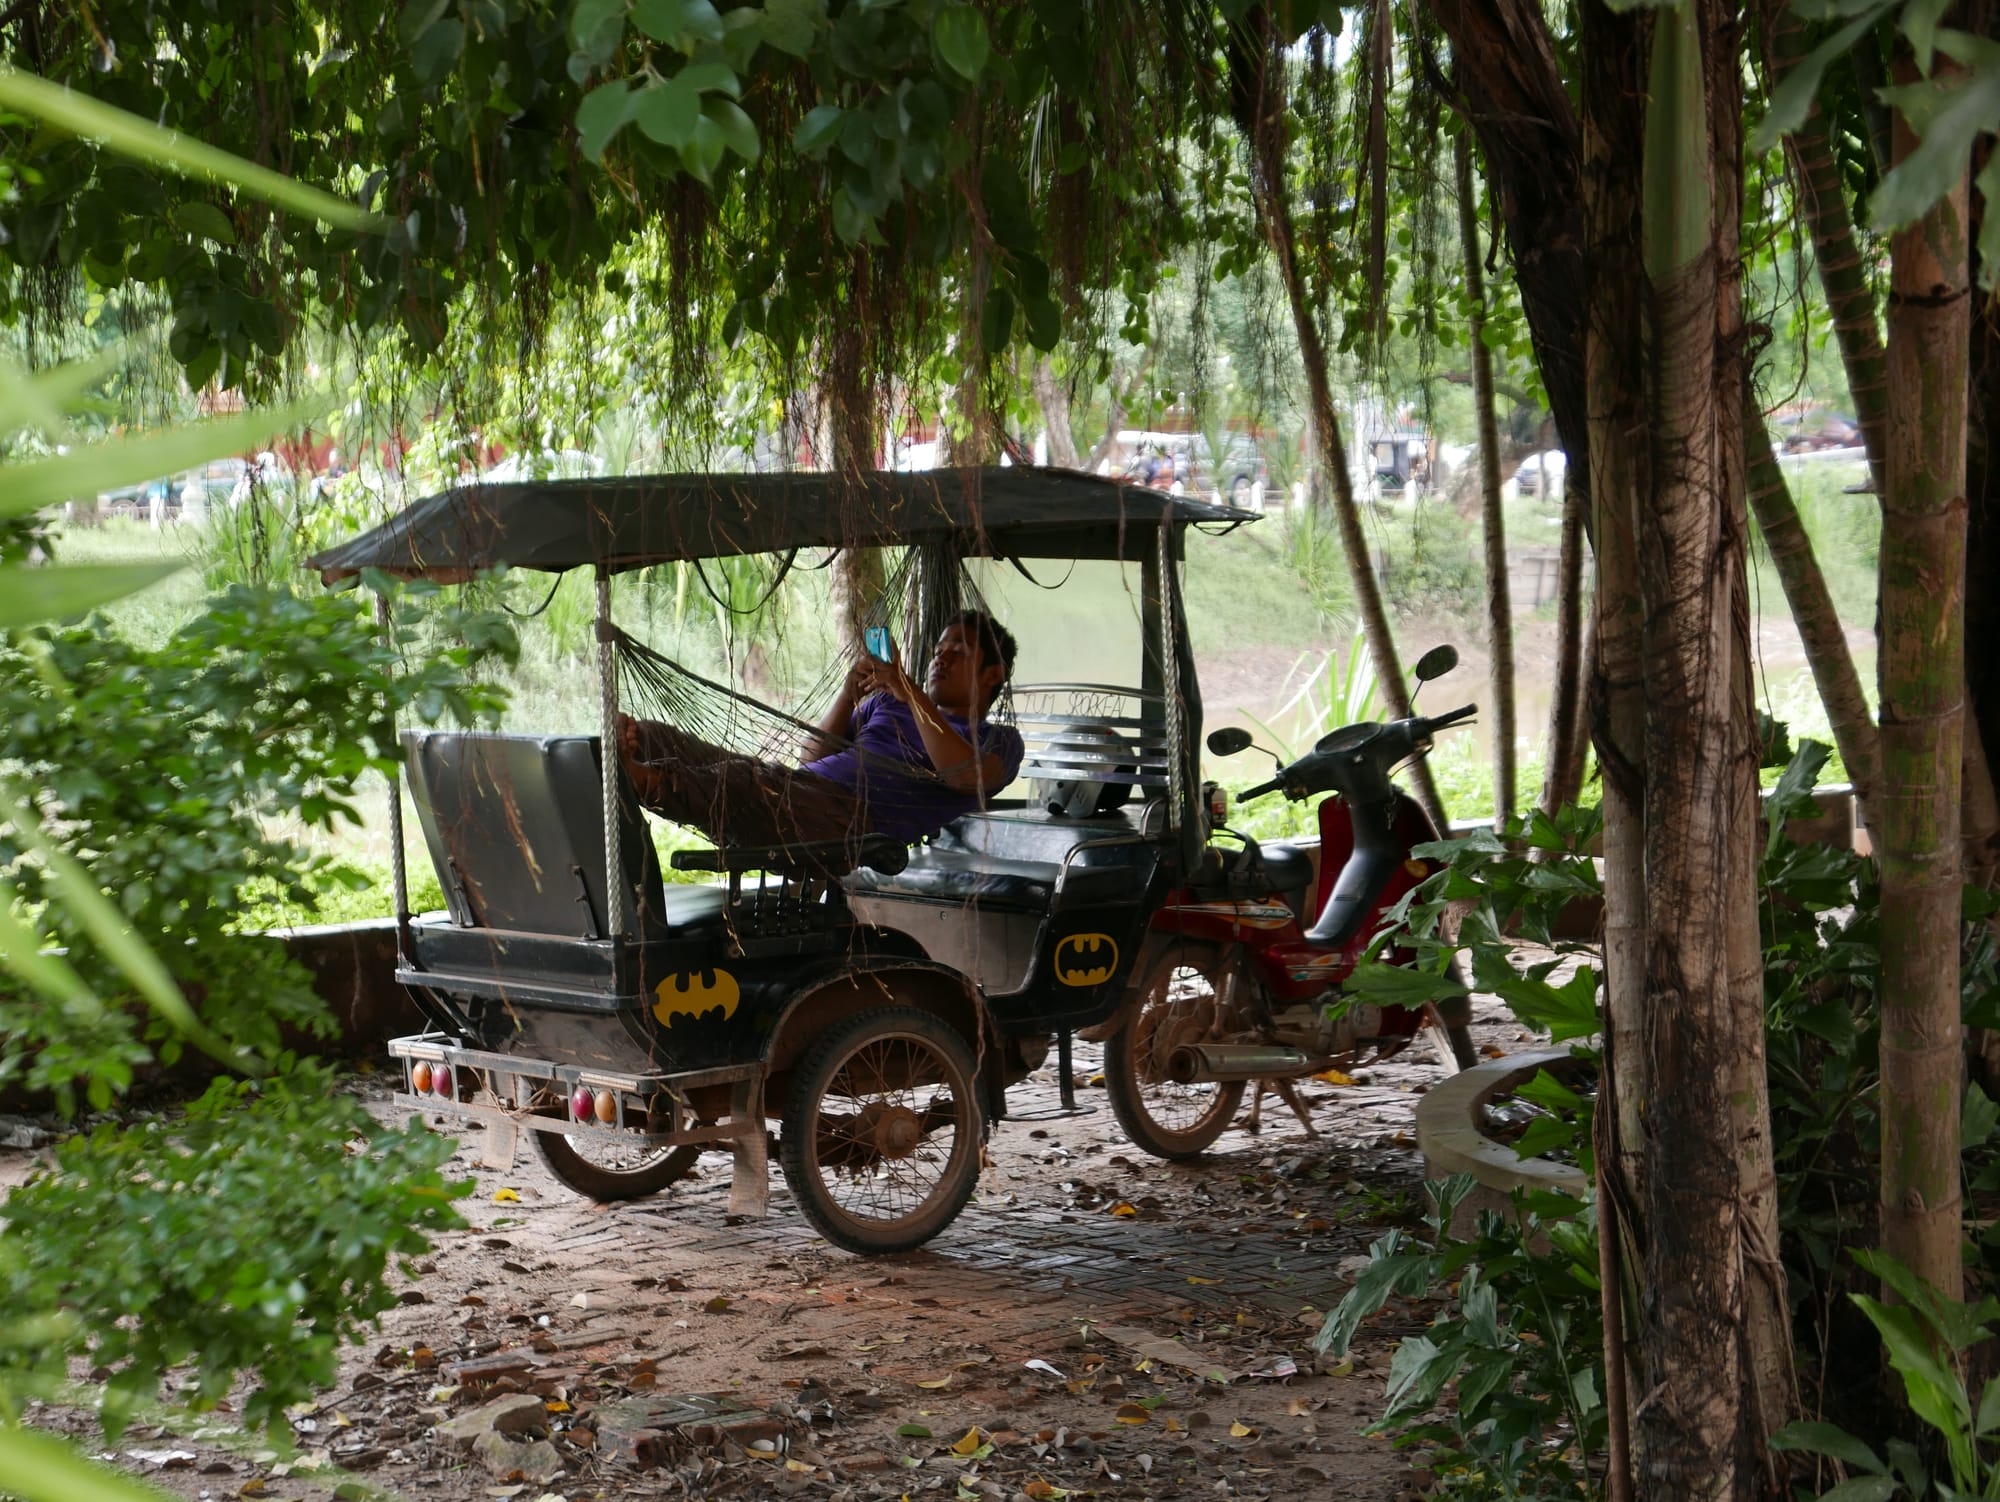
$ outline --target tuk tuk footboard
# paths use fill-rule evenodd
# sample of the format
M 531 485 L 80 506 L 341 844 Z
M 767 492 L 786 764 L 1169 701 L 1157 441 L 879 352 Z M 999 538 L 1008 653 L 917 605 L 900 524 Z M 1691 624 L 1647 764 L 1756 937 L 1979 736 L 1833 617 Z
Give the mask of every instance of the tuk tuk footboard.
M 729 1147 L 734 1159 L 729 1213 L 762 1216 L 768 1205 L 768 1144 L 764 1097 L 766 1068 L 759 1062 L 669 1073 L 625 1073 L 469 1048 L 447 1033 L 429 1032 L 392 1040 L 387 1047 L 402 1067 L 404 1089 L 393 1100 L 405 1109 L 481 1123 L 487 1128 L 485 1162 L 489 1167 L 510 1167 L 524 1128 L 549 1168 L 567 1186 L 600 1201 L 625 1200 L 659 1192 L 686 1175 L 704 1148 Z M 705 1115 L 727 1090 L 727 1115 Z

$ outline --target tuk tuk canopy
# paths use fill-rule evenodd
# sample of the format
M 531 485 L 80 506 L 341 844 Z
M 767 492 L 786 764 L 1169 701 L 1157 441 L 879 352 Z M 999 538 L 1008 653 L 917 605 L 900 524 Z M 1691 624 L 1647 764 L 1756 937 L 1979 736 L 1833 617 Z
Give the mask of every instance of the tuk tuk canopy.
M 422 500 L 372 530 L 308 560 L 329 585 L 373 568 L 395 576 L 455 583 L 500 566 L 557 572 L 600 565 L 611 574 L 670 562 L 812 548 L 945 546 L 962 557 L 1134 558 L 1142 555 L 1161 525 L 1217 524 L 1225 529 L 1257 518 L 1253 513 L 1065 469 L 997 466 L 915 472 L 868 472 L 853 476 L 814 472 L 643 475 L 458 486 Z

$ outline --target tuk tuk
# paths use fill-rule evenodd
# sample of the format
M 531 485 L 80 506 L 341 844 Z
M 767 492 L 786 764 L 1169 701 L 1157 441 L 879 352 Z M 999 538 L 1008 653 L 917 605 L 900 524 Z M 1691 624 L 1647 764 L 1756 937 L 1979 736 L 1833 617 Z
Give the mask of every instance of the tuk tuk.
M 399 795 L 390 800 L 400 980 L 418 1000 L 430 1026 L 389 1046 L 404 1073 L 399 1105 L 486 1126 L 488 1161 L 510 1161 L 524 1130 L 565 1185 L 603 1201 L 647 1195 L 671 1185 L 709 1148 L 733 1153 L 732 1212 L 765 1213 L 770 1120 L 786 1181 L 806 1217 L 833 1243 L 863 1254 L 911 1249 L 947 1227 L 973 1193 L 989 1126 L 1007 1114 L 1006 1091 L 1057 1052 L 1064 1110 L 1073 1110 L 1069 1045 L 1079 1031 L 1115 1028 L 1161 901 L 1202 864 L 1210 837 L 1198 767 L 1202 716 L 1179 580 L 1190 529 L 1221 533 L 1256 518 L 1244 511 L 1074 472 L 1025 466 L 855 475 L 727 473 L 574 478 L 461 487 L 432 496 L 310 562 L 331 585 L 377 571 L 398 578 L 462 583 L 497 568 L 595 575 L 598 735 L 538 735 L 432 730 L 403 736 L 410 799 L 446 901 L 444 912 L 410 913 Z M 1018 782 L 915 847 L 883 838 L 675 851 L 672 866 L 709 875 L 701 884 L 668 883 L 615 747 L 615 726 L 636 681 L 669 682 L 671 703 L 710 701 L 765 714 L 778 742 L 809 725 L 666 660 L 612 619 L 614 575 L 762 552 L 804 567 L 840 548 L 895 549 L 895 581 L 874 616 L 925 652 L 955 613 L 1002 579 L 1043 588 L 1037 570 L 1096 568 L 1122 593 L 1130 660 L 1105 682 L 1064 675 L 1015 684 L 994 716 L 1012 719 L 1026 750 Z

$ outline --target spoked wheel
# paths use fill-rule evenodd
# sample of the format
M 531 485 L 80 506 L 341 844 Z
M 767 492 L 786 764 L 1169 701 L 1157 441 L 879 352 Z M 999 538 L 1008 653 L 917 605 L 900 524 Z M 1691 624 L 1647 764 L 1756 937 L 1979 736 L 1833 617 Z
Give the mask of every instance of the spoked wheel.
M 533 1132 L 536 1149 L 553 1175 L 568 1187 L 596 1201 L 607 1203 L 642 1198 L 660 1192 L 686 1176 L 705 1149 L 699 1145 L 657 1147 L 606 1137 L 571 1137 L 549 1132 Z
M 944 1020 L 913 1008 L 897 1007 L 865 1012 L 838 1025 L 821 1038 L 796 1068 L 782 1131 L 781 1160 L 786 1180 L 806 1216 L 830 1242 L 856 1253 L 906 1251 L 926 1242 L 950 1224 L 968 1200 L 978 1179 L 982 1120 L 974 1085 L 975 1061 L 966 1040 Z
M 1245 1089 L 1244 1082 L 1177 1084 L 1167 1077 L 1167 1064 L 1176 1049 L 1211 1040 L 1225 1021 L 1219 1014 L 1224 961 L 1219 950 L 1196 946 L 1179 946 L 1161 952 L 1142 979 L 1136 1009 L 1106 1043 L 1104 1065 L 1107 1091 L 1115 1117 L 1132 1143 L 1159 1159 L 1180 1160 L 1200 1155 L 1222 1134 L 1238 1111 Z

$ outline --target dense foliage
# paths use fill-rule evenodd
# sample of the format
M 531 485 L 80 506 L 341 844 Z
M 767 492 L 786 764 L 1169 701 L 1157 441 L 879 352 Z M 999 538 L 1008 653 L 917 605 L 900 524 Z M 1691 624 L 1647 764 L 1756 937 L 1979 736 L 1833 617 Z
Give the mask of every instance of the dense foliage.
M 428 1233 L 460 1223 L 450 1203 L 471 1190 L 470 1182 L 447 1183 L 438 1172 L 455 1145 L 415 1121 L 394 1132 L 378 1125 L 325 1068 L 289 1059 L 261 1080 L 219 1079 L 182 1115 L 123 1127 L 107 1122 L 59 1147 L 55 1169 L 11 1194 L 0 1210 L 0 1289 L 19 1339 L 0 1343 L 0 1390 L 54 1392 L 66 1376 L 65 1357 L 79 1354 L 110 1372 L 100 1412 L 114 1438 L 136 1404 L 153 1399 L 170 1368 L 193 1368 L 175 1396 L 199 1408 L 213 1407 L 243 1372 L 258 1376 L 242 1415 L 254 1427 L 282 1424 L 284 1408 L 333 1383 L 342 1340 L 361 1339 L 373 1318 L 396 1300 L 385 1279 L 393 1261 L 428 1249 Z
M 279 820 L 321 831 L 358 818 L 353 799 L 362 776 L 396 765 L 396 717 L 471 719 L 498 708 L 495 696 L 468 676 L 489 656 L 513 652 L 513 636 L 499 616 L 459 612 L 451 643 L 403 661 L 418 632 L 413 604 L 400 605 L 388 641 L 358 595 L 302 598 L 283 589 L 234 587 L 165 644 L 148 647 L 118 638 L 99 621 L 20 634 L 0 646 L 0 759 L 30 796 L 41 836 L 88 871 L 195 1004 L 208 1029 L 245 1058 L 277 1052 L 285 1027 L 324 1031 L 324 1014 L 304 971 L 274 946 L 229 941 L 238 906 L 253 888 L 305 897 L 314 883 L 339 878 L 335 861 L 308 853 Z M 14 979 L 0 980 L 0 1073 L 69 1096 L 75 1082 L 102 1108 L 154 1051 L 171 1061 L 180 1046 L 165 1023 L 126 1006 L 55 1007 Z M 133 994 L 119 955 L 106 952 L 76 910 L 48 898 L 49 865 L 28 832 L 12 828 L 0 835 L 0 875 L 40 910 L 44 940 L 62 947 L 95 995 L 112 1001 Z

